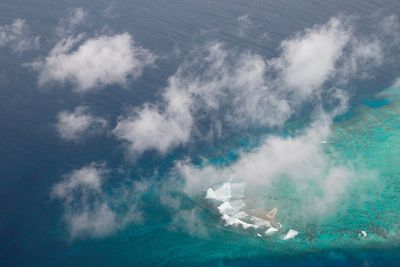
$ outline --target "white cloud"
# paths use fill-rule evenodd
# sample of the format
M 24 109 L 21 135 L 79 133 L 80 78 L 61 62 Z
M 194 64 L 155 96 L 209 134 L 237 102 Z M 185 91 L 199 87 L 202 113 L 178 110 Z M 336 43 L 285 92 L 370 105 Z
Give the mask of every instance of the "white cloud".
M 69 229 L 71 237 L 74 238 L 80 235 L 101 236 L 106 235 L 113 232 L 117 226 L 116 216 L 109 206 L 104 200 L 102 188 L 106 171 L 102 165 L 91 164 L 73 172 L 65 176 L 64 180 L 55 185 L 51 192 L 51 197 L 61 199 L 64 203 L 65 212 L 64 217 Z
M 0 47 L 7 47 L 11 48 L 15 52 L 22 52 L 27 50 L 31 50 L 38 49 L 40 45 L 40 36 L 32 36 L 29 32 L 28 27 L 25 20 L 21 19 L 16 19 L 12 24 L 0 26 Z
M 44 60 L 38 60 L 30 65 L 39 72 L 39 85 L 44 86 L 52 83 L 71 84 L 77 92 L 86 92 L 103 87 L 117 84 L 122 86 L 126 86 L 129 78 L 135 79 L 140 77 L 145 67 L 154 63 L 156 57 L 147 50 L 135 44 L 131 35 L 126 33 L 109 36 L 105 35 L 86 40 L 75 49 L 74 49 L 83 39 L 83 35 L 65 38 L 58 43 Z
M 72 9 L 68 10 L 68 16 L 65 18 L 60 19 L 60 20 L 56 28 L 56 33 L 59 37 L 63 38 L 70 35 L 74 34 L 76 29 L 81 25 L 84 24 L 87 19 L 88 15 L 87 11 L 81 7 L 79 7 Z
M 207 135 L 211 128 L 220 134 L 227 127 L 281 127 L 305 103 L 313 102 L 315 121 L 303 131 L 288 137 L 268 136 L 258 148 L 240 153 L 239 159 L 226 166 L 216 166 L 205 161 L 200 167 L 184 161 L 178 163 L 175 170 L 184 178 L 184 192 L 190 196 L 198 196 L 210 185 L 231 179 L 247 181 L 250 195 L 259 196 L 262 191 L 266 200 L 271 200 L 279 190 L 275 190 L 283 180 L 288 187 L 288 194 L 274 200 L 279 206 L 289 197 L 299 208 L 297 216 L 325 214 L 333 209 L 346 194 L 351 181 L 355 176 L 351 167 L 326 153 L 321 141 L 329 138 L 332 117 L 346 111 L 348 95 L 342 91 L 323 87 L 326 82 L 335 78 L 348 78 L 343 70 L 347 69 L 351 75 L 356 75 L 364 66 L 382 64 L 382 45 L 377 38 L 354 38 L 350 25 L 335 18 L 324 25 L 315 26 L 282 43 L 282 53 L 278 58 L 267 60 L 256 54 L 247 51 L 241 52 L 230 50 L 220 43 L 207 44 L 206 48 L 197 50 L 169 79 L 160 101 L 152 104 L 147 103 L 120 117 L 113 133 L 127 145 L 127 150 L 135 157 L 148 150 L 155 150 L 162 153 L 189 142 L 194 135 L 198 140 Z M 140 218 L 135 207 L 123 214 L 117 213 L 113 203 L 126 203 L 132 196 L 132 190 L 120 190 L 122 196 L 112 200 L 103 189 L 106 172 L 102 166 L 92 164 L 66 175 L 63 181 L 53 187 L 52 196 L 63 200 L 65 211 L 65 219 L 73 237 L 82 235 L 101 236 L 111 233 Z M 118 39 L 119 46 L 131 37 L 127 34 L 112 36 L 103 36 L 88 40 L 75 49 L 76 45 L 82 41 L 83 35 L 64 39 L 52 51 L 47 59 L 39 63 L 43 84 L 56 81 L 74 83 L 77 90 L 84 91 L 114 83 L 125 84 L 128 75 L 126 70 L 133 67 L 126 67 L 112 78 L 105 81 L 98 77 L 99 73 L 107 72 L 112 70 L 93 70 L 91 60 L 85 59 L 87 54 L 91 55 L 105 45 L 108 52 L 111 40 Z M 171 229 L 186 231 L 194 235 L 205 235 L 205 230 L 195 210 L 178 210 L 182 207 L 180 199 L 173 196 L 171 186 L 159 195 L 161 203 L 178 211 L 172 219 Z M 89 114 L 86 110 L 66 113 L 77 126 L 78 132 L 88 124 L 81 117 Z M 336 104 L 327 116 L 321 102 L 323 96 Z M 85 75 L 80 76 L 70 64 L 81 61 Z M 177 184 L 176 177 L 166 183 Z M 155 60 L 148 55 L 148 65 Z M 60 74 L 56 68 L 50 66 L 60 66 Z M 208 123 L 206 130 L 200 128 Z
M 110 1 L 109 5 L 104 9 L 103 14 L 104 17 L 111 19 L 118 17 L 119 15 L 117 11 L 117 9 L 118 5 L 116 0 L 111 0 L 113 1 Z
M 380 26 L 383 31 L 386 35 L 391 36 L 396 40 L 394 41 L 400 41 L 400 33 L 399 35 L 400 28 L 400 24 L 397 16 L 395 15 L 392 15 L 384 17 L 380 23 Z
M 141 111 L 136 111 L 131 115 L 121 118 L 113 132 L 118 138 L 123 140 L 128 143 L 129 150 L 134 157 L 142 153 L 147 150 L 156 150 L 161 153 L 165 153 L 171 148 L 187 142 L 190 136 L 192 123 L 192 118 L 188 109 L 188 105 L 185 101 L 189 101 L 186 96 L 176 92 L 170 92 L 165 96 L 168 100 L 168 105 L 165 113 L 161 113 L 157 107 L 145 106 Z
M 171 220 L 166 228 L 171 231 L 178 231 L 186 233 L 192 236 L 201 237 L 203 238 L 208 236 L 208 233 L 206 225 L 201 218 L 202 209 L 196 206 L 187 205 L 187 203 L 181 194 L 176 194 L 182 186 L 182 182 L 178 179 L 178 176 L 174 175 L 169 177 L 169 179 L 161 181 L 157 184 L 156 191 L 158 195 L 160 203 L 163 206 L 170 212 L 171 216 Z
M 349 43 L 349 52 L 343 55 L 343 57 L 341 61 L 338 65 L 336 69 L 336 76 L 333 78 L 336 79 L 336 83 L 340 83 L 344 84 L 349 81 L 357 77 L 361 79 L 370 78 L 371 70 L 377 67 L 383 63 L 384 55 L 383 46 L 381 42 L 377 37 L 373 37 L 367 38 L 363 37 L 357 38 L 353 37 Z
M 329 80 L 329 87 L 344 86 L 348 80 L 368 77 L 369 71 L 383 62 L 382 44 L 376 36 L 354 36 L 352 24 L 347 18 L 333 18 L 323 25 L 317 25 L 297 34 L 293 38 L 283 41 L 281 45 L 281 53 L 277 58 L 265 59 L 258 55 L 247 51 L 239 52 L 227 48 L 221 43 L 209 43 L 204 48 L 196 50 L 179 68 L 175 75 L 171 77 L 160 102 L 152 105 L 146 104 L 140 109 L 120 118 L 118 125 L 114 132 L 118 138 L 127 142 L 129 151 L 136 156 L 147 150 L 156 150 L 162 153 L 190 141 L 191 137 L 204 138 L 221 135 L 226 127 L 262 127 L 282 127 L 289 118 L 305 103 L 316 102 L 316 108 L 320 108 L 321 98 L 337 97 L 329 94 L 336 91 L 324 87 Z M 175 102 L 180 104 L 175 108 Z
M 103 189 L 108 171 L 103 164 L 92 163 L 70 173 L 64 176 L 62 181 L 54 185 L 51 192 L 51 196 L 62 201 L 64 209 L 64 220 L 68 227 L 71 238 L 84 237 L 103 237 L 123 228 L 128 224 L 134 222 L 139 223 L 142 219 L 141 214 L 138 210 L 137 206 L 138 202 L 138 197 L 146 188 L 145 184 L 139 182 L 133 183 L 131 187 L 122 189 L 116 192 L 114 196 L 109 196 Z
M 201 210 L 197 208 L 195 208 L 188 210 L 181 210 L 177 212 L 173 215 L 172 221 L 167 228 L 171 231 L 181 231 L 187 233 L 192 236 L 201 237 L 207 237 L 208 233 L 206 225 L 203 222 L 199 217 Z
M 326 80 L 336 73 L 335 64 L 341 56 L 343 52 L 343 48 L 348 44 L 351 36 L 351 31 L 349 27 L 343 23 L 337 18 L 332 18 L 327 24 L 320 26 L 316 26 L 307 30 L 303 33 L 298 35 L 292 39 L 284 41 L 281 46 L 282 48 L 282 53 L 279 59 L 274 62 L 279 70 L 283 82 L 289 87 L 294 89 L 299 95 L 304 97 L 308 96 L 314 91 L 322 86 Z
M 400 88 L 400 77 L 396 79 L 391 87 L 398 88 Z
M 307 216 L 321 215 L 333 209 L 338 202 L 343 197 L 349 183 L 354 178 L 354 174 L 350 167 L 330 158 L 324 151 L 324 145 L 320 142 L 327 139 L 330 131 L 330 124 L 329 119 L 320 119 L 304 132 L 292 137 L 269 136 L 261 146 L 249 152 L 242 152 L 238 160 L 227 166 L 217 166 L 205 163 L 198 167 L 184 161 L 177 164 L 177 168 L 185 181 L 184 192 L 190 196 L 197 197 L 205 192 L 207 188 L 217 183 L 225 182 L 230 179 L 249 182 L 246 193 L 251 200 L 255 195 L 265 199 L 255 206 L 263 207 L 265 201 L 273 200 L 276 205 L 282 204 L 289 199 L 296 199 L 296 205 L 299 209 L 299 214 L 307 210 Z M 287 195 L 281 199 L 273 199 L 275 189 L 281 181 L 285 181 Z M 309 209 L 312 204 L 314 209 Z M 302 194 L 307 191 L 307 195 Z
M 87 194 L 92 191 L 95 192 L 101 192 L 104 178 L 104 174 L 106 173 L 106 169 L 101 165 L 91 164 L 78 170 L 73 171 L 66 179 L 59 183 L 54 186 L 52 190 L 52 195 L 62 199 L 64 199 L 68 202 L 73 202 L 73 192 L 75 189 L 79 189 L 83 191 Z
M 238 24 L 239 26 L 238 31 L 238 35 L 242 37 L 246 35 L 246 34 L 250 29 L 253 23 L 251 19 L 250 18 L 249 14 L 245 14 L 239 17 L 238 18 Z
M 82 106 L 78 106 L 73 112 L 65 111 L 61 111 L 58 115 L 57 130 L 61 138 L 71 141 L 77 141 L 82 140 L 85 136 L 95 134 L 100 132 L 104 130 L 107 125 L 107 121 L 105 119 L 91 115 L 89 111 L 88 107 Z
M 372 62 L 378 65 L 382 63 L 383 59 L 383 53 L 381 43 L 378 39 L 374 38 L 376 39 L 366 40 L 354 40 L 353 47 L 353 51 L 352 55 L 354 59 L 352 60 L 357 60 L 362 61 L 357 65 L 362 65 L 366 63 L 366 61 L 374 61 Z
M 201 116 L 207 116 L 214 125 L 209 126 L 217 131 L 222 122 L 233 124 L 253 125 L 258 123 L 273 126 L 280 125 L 286 121 L 291 112 L 289 105 L 285 100 L 280 99 L 276 93 L 270 88 L 265 79 L 265 72 L 266 68 L 264 60 L 259 56 L 248 53 L 236 54 L 225 49 L 222 44 L 216 43 L 207 46 L 195 60 L 182 64 L 175 75 L 169 78 L 168 87 L 164 89 L 162 101 L 156 105 L 146 105 L 125 116 L 121 117 L 114 131 L 115 135 L 128 143 L 128 150 L 134 155 L 138 155 L 147 150 L 155 150 L 164 153 L 175 147 L 188 142 L 194 131 L 198 131 L 196 120 L 201 120 Z M 228 110 L 223 117 L 221 122 L 211 120 L 223 105 Z M 206 133 L 195 133 L 200 136 Z
M 331 86 L 346 86 L 348 83 L 357 79 L 366 79 L 371 78 L 371 73 L 384 62 L 385 50 L 393 47 L 395 43 L 391 39 L 386 43 L 382 42 L 383 37 L 381 32 L 373 32 L 367 35 L 354 32 L 355 26 L 355 20 L 351 18 L 341 16 L 332 18 L 325 24 L 315 26 L 295 35 L 295 37 L 281 42 L 281 55 L 277 58 L 269 60 L 271 67 L 271 71 L 274 71 L 280 79 L 281 86 L 286 87 L 298 96 L 305 99 L 315 94 L 319 94 L 328 83 Z M 386 17 L 381 28 L 385 29 L 394 28 L 397 21 L 397 17 Z

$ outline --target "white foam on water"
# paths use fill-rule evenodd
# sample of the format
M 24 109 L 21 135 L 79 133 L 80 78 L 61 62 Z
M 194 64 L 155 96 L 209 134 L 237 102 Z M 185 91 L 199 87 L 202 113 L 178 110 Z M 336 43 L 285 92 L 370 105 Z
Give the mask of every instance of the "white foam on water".
M 362 238 L 367 238 L 368 235 L 366 231 L 362 230 L 359 232 L 359 237 Z
M 220 214 L 225 215 L 232 215 L 238 212 L 239 212 L 239 210 L 232 207 L 229 202 L 224 202 L 219 206 L 216 208 L 219 210 Z
M 273 228 L 275 227 L 271 227 L 266 230 L 268 231 L 265 231 L 265 235 L 271 235 L 279 231 L 277 230 L 279 229 Z
M 287 234 L 283 237 L 283 240 L 287 240 L 292 239 L 297 236 L 299 232 L 295 230 L 291 229 L 290 229 Z
M 252 228 L 256 229 L 260 227 L 252 224 L 250 224 L 245 222 L 239 219 L 233 218 L 230 216 L 224 214 L 223 216 L 222 214 L 222 219 L 224 220 L 226 225 L 233 226 L 241 226 L 245 229 Z

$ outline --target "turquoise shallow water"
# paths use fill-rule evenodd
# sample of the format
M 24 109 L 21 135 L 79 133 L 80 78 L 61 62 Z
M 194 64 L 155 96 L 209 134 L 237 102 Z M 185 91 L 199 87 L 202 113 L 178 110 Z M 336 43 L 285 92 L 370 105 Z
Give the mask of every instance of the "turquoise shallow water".
M 395 249 L 400 245 L 399 182 L 399 161 L 398 157 L 400 121 L 399 116 L 399 101 L 398 88 L 389 88 L 374 99 L 368 100 L 367 104 L 358 106 L 351 112 L 355 114 L 348 120 L 334 123 L 332 132 L 325 147 L 325 152 L 332 162 L 344 163 L 356 173 L 347 186 L 347 191 L 338 202 L 337 206 L 327 215 L 311 219 L 299 216 L 297 201 L 304 197 L 288 182 L 282 181 L 273 185 L 273 189 L 264 197 L 269 201 L 276 200 L 277 205 L 283 205 L 278 216 L 281 221 L 295 227 L 300 233 L 296 239 L 287 242 L 274 238 L 261 240 L 252 234 L 247 234 L 242 231 L 226 231 L 217 226 L 221 224 L 216 216 L 205 217 L 210 236 L 192 246 L 189 239 L 186 247 L 177 246 L 182 254 L 181 258 L 196 258 L 195 261 L 206 262 L 222 258 L 233 260 L 225 262 L 229 265 L 244 263 L 243 259 L 260 258 L 260 260 L 253 260 L 253 264 L 273 264 L 275 257 L 286 259 L 288 265 L 292 264 L 290 259 L 301 264 L 306 257 L 305 267 L 315 260 L 315 266 L 333 265 L 350 265 L 375 264 L 375 266 L 395 266 L 397 261 Z M 369 235 L 365 238 L 358 236 L 362 229 Z M 222 164 L 236 159 L 227 155 Z M 205 250 L 207 257 L 198 258 Z M 181 259 L 178 255 L 172 262 Z M 386 252 L 393 256 L 383 256 Z M 214 164 L 222 163 L 215 159 Z
M 368 227 L 377 235 L 372 237 L 373 242 L 391 245 L 398 245 L 399 239 L 399 215 L 398 211 L 399 193 L 399 160 L 397 156 L 399 149 L 399 120 L 398 115 L 399 109 L 398 100 L 399 102 L 398 88 L 391 88 L 380 94 L 377 103 L 385 102 L 388 104 L 377 108 L 361 107 L 357 110 L 357 115 L 348 121 L 339 124 L 335 126 L 334 136 L 332 138 L 333 145 L 343 158 L 354 164 L 355 168 L 364 168 L 374 173 L 375 178 L 370 181 L 367 179 L 364 185 L 362 179 L 358 188 L 366 190 L 366 201 L 356 206 L 352 213 L 357 219 L 355 222 L 368 224 Z M 358 197 L 357 190 L 352 197 L 349 203 L 355 203 Z
M 194 246 L 185 247 L 182 258 L 195 258 L 200 261 L 211 261 L 221 258 L 234 260 L 229 264 L 233 265 L 242 258 L 261 258 L 257 264 L 267 263 L 264 257 L 278 257 L 291 258 L 295 261 L 302 262 L 302 255 L 307 255 L 308 261 L 315 257 L 317 267 L 319 257 L 325 258 L 327 264 L 359 265 L 364 264 L 374 264 L 380 266 L 393 265 L 398 259 L 390 257 L 379 259 L 379 255 L 384 255 L 385 251 L 395 251 L 400 244 L 399 183 L 399 161 L 398 157 L 400 121 L 399 116 L 399 99 L 398 88 L 390 88 L 372 99 L 352 110 L 353 116 L 349 119 L 332 124 L 332 132 L 324 146 L 325 153 L 332 162 L 337 162 L 350 167 L 356 174 L 348 184 L 346 193 L 342 195 L 336 207 L 326 215 L 316 218 L 301 217 L 298 201 L 304 198 L 288 181 L 278 181 L 265 196 L 266 201 L 274 201 L 284 207 L 280 209 L 279 220 L 294 227 L 300 232 L 299 236 L 289 242 L 285 242 L 276 238 L 268 238 L 261 240 L 254 235 L 232 229 L 224 231 L 217 217 L 204 215 L 210 236 Z M 236 160 L 235 153 L 227 153 L 221 162 L 216 157 L 212 164 L 225 164 Z M 365 239 L 359 235 L 361 230 L 366 231 L 368 235 Z M 198 258 L 203 251 L 208 251 L 202 260 Z M 314 190 L 312 185 L 308 190 Z M 179 260 L 179 257 L 172 260 Z
M 279 219 L 287 225 L 292 226 L 301 233 L 294 239 L 286 242 L 276 238 L 261 239 L 244 231 L 223 226 L 218 216 L 207 208 L 203 207 L 202 201 L 186 199 L 183 206 L 187 208 L 197 207 L 196 211 L 203 222 L 195 227 L 206 227 L 207 234 L 182 235 L 180 231 L 166 231 L 167 225 L 147 226 L 140 230 L 132 228 L 114 240 L 124 238 L 127 246 L 123 251 L 130 251 L 135 255 L 141 255 L 141 260 L 137 259 L 139 263 L 154 263 L 192 265 L 212 264 L 224 266 L 238 266 L 249 265 L 260 266 L 281 264 L 285 266 L 364 266 L 368 263 L 372 266 L 397 266 L 397 249 L 400 244 L 398 162 L 396 157 L 398 151 L 400 123 L 397 89 L 391 88 L 386 90 L 378 96 L 378 100 L 370 99 L 369 104 L 384 99 L 385 105 L 361 105 L 351 111 L 355 114 L 350 119 L 332 124 L 332 132 L 324 146 L 325 154 L 334 162 L 344 163 L 352 169 L 356 174 L 347 186 L 347 191 L 338 202 L 337 206 L 327 215 L 316 218 L 300 217 L 298 201 L 303 197 L 287 180 L 274 184 L 270 194 L 264 195 L 267 201 L 275 200 L 276 204 L 285 206 L 280 209 Z M 236 151 L 224 152 L 222 157 L 212 156 L 211 164 L 222 165 L 229 164 L 237 160 Z M 133 238 L 144 246 L 132 245 L 128 238 Z M 358 235 L 362 229 L 368 233 L 367 238 L 362 238 Z M 241 145 L 245 147 L 253 146 L 247 142 L 240 141 Z

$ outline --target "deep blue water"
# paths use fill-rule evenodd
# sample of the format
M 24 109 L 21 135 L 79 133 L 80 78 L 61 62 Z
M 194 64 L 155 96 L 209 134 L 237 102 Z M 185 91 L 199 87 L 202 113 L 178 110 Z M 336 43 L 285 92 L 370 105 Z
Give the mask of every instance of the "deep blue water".
M 138 107 L 146 102 L 155 102 L 168 80 L 195 46 L 216 40 L 221 41 L 231 48 L 251 51 L 267 58 L 276 57 L 281 41 L 308 27 L 328 21 L 333 16 L 344 14 L 359 16 L 359 33 L 371 31 L 370 21 L 386 15 L 400 15 L 400 1 L 377 1 L 340 0 L 334 1 L 271 1 L 267 0 L 233 1 L 179 1 L 138 1 L 118 0 L 114 2 L 116 16 L 108 19 L 102 15 L 110 1 L 100 1 L 0 0 L 0 25 L 10 24 L 16 18 L 26 19 L 32 33 L 42 36 L 40 50 L 20 54 L 10 52 L 9 48 L 0 48 L 0 266 L 153 266 L 157 265 L 210 266 L 400 266 L 400 251 L 397 245 L 368 248 L 337 248 L 330 250 L 310 251 L 288 256 L 263 253 L 257 239 L 222 233 L 210 226 L 216 232 L 206 239 L 166 230 L 171 214 L 158 205 L 152 192 L 147 195 L 145 223 L 137 225 L 132 224 L 110 236 L 99 238 L 70 239 L 62 218 L 62 205 L 50 197 L 51 188 L 62 175 L 93 161 L 106 161 L 108 168 L 125 170 L 122 174 L 116 171 L 109 182 L 116 185 L 127 179 L 147 179 L 157 173 L 157 179 L 162 180 L 173 167 L 175 161 L 189 157 L 194 163 L 204 156 L 220 165 L 238 158 L 238 149 L 257 146 L 260 138 L 269 132 L 257 129 L 232 131 L 210 144 L 195 142 L 186 147 L 180 147 L 165 155 L 148 151 L 134 163 L 127 159 L 119 141 L 107 135 L 96 136 L 78 144 L 62 141 L 55 132 L 56 114 L 61 110 L 71 110 L 82 104 L 89 106 L 96 115 L 106 118 L 114 128 L 118 117 L 129 107 Z M 130 84 L 135 90 L 126 89 L 115 86 L 84 95 L 75 94 L 67 86 L 57 85 L 50 89 L 37 88 L 37 74 L 22 64 L 44 55 L 55 45 L 54 27 L 60 17 L 64 17 L 68 8 L 83 7 L 90 13 L 89 22 L 80 30 L 94 34 L 106 26 L 114 32 L 129 32 L 139 44 L 159 56 L 156 67 L 146 69 L 142 77 Z M 400 74 L 398 62 L 389 60 L 371 79 L 350 84 L 348 89 L 352 95 L 350 110 L 342 121 L 348 120 L 352 111 L 363 105 L 377 110 L 390 104 L 390 100 L 374 98 L 376 94 L 390 86 L 394 78 Z M 237 35 L 237 18 L 248 13 L 254 24 L 245 37 Z M 233 252 L 216 254 L 208 259 L 207 255 L 220 250 L 221 246 Z M 235 248 L 236 239 L 244 241 L 239 247 Z M 268 32 L 267 41 L 259 37 Z M 293 124 L 303 124 L 300 120 L 294 120 Z M 284 128 L 279 134 L 288 134 Z M 180 50 L 180 54 L 173 54 L 176 49 Z

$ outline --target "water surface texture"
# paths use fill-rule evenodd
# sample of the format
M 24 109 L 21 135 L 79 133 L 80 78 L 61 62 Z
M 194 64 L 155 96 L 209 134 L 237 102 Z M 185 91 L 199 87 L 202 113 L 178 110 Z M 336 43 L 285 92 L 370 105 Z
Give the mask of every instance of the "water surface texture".
M 267 0 L 231 1 L 130 0 L 100 1 L 0 0 L 0 266 L 400 266 L 400 3 L 394 0 L 271 1 Z M 226 226 L 212 203 L 205 199 L 206 189 L 231 181 L 246 182 L 245 198 L 248 208 L 262 215 L 276 207 L 282 229 L 272 236 L 265 236 L 263 231 L 252 231 Z M 282 239 L 290 228 L 300 233 L 290 241 Z

